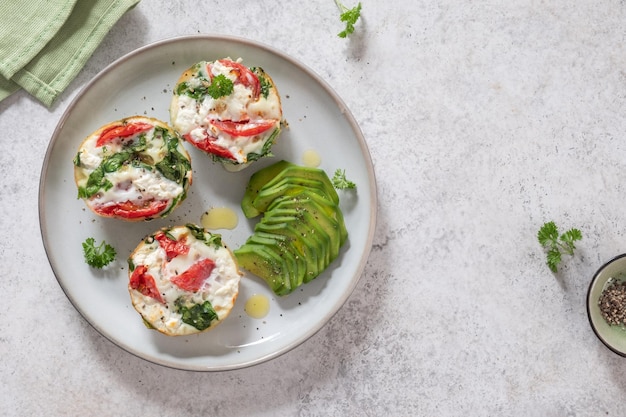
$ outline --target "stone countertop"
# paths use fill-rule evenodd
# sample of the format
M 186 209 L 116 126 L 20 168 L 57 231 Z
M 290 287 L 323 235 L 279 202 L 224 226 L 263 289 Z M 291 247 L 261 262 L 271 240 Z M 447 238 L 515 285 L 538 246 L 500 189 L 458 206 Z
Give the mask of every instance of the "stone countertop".
M 21 91 L 0 103 L 1 151 L 0 262 L 3 266 L 0 342 L 0 414 L 41 416 L 130 415 L 171 416 L 307 416 L 311 415 L 358 416 L 626 416 L 626 360 L 609 351 L 593 334 L 586 315 L 585 298 L 591 277 L 605 261 L 626 251 L 625 169 L 626 136 L 626 4 L 622 1 L 564 3 L 559 1 L 389 2 L 363 0 L 362 17 L 349 40 L 335 36 L 343 28 L 334 2 L 222 1 L 206 2 L 145 0 L 121 19 L 54 107 L 50 111 Z M 60 117 L 81 88 L 108 64 L 132 50 L 158 40 L 188 34 L 223 34 L 249 38 L 282 51 L 313 69 L 344 99 L 363 131 L 375 167 L 379 203 L 376 233 L 370 257 L 356 289 L 342 308 L 318 333 L 292 351 L 260 365 L 227 372 L 199 373 L 166 368 L 135 357 L 102 337 L 74 310 L 52 273 L 41 241 L 38 216 L 38 185 L 47 145 Z M 535 235 L 541 225 L 551 219 L 563 228 L 578 227 L 584 235 L 573 257 L 566 257 L 557 274 L 550 273 Z

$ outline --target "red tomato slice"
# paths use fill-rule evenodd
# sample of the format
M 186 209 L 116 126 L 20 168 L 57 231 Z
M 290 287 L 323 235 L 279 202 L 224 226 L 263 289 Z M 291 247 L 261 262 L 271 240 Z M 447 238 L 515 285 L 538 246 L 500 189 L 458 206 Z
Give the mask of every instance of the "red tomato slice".
M 155 126 L 147 123 L 138 122 L 129 124 L 111 127 L 102 132 L 96 143 L 96 147 L 100 147 L 116 138 L 123 138 L 131 136 L 151 129 Z
M 159 242 L 160 247 L 164 249 L 166 253 L 168 260 L 172 259 L 179 255 L 186 255 L 189 251 L 189 246 L 185 244 L 185 237 L 182 237 L 181 240 L 175 240 L 170 238 L 163 232 L 159 232 L 155 235 L 155 239 Z
M 196 141 L 192 138 L 190 134 L 185 134 L 184 138 L 198 148 L 208 153 L 227 159 L 236 160 L 236 159 L 229 150 L 219 146 L 214 143 L 215 138 L 207 136 L 201 141 Z
M 164 304 L 164 300 L 159 292 L 157 287 L 153 276 L 147 273 L 147 268 L 145 265 L 137 266 L 131 275 L 129 284 L 130 288 L 138 291 L 145 296 L 151 297 L 160 302 Z
M 167 200 L 151 200 L 140 206 L 128 201 L 111 205 L 97 207 L 93 210 L 104 216 L 114 216 L 129 219 L 134 219 L 146 217 L 151 217 L 156 215 L 167 208 L 168 202 Z
M 246 137 L 258 135 L 266 131 L 275 126 L 275 120 L 264 120 L 252 122 L 247 121 L 243 122 L 236 122 L 228 120 L 211 120 L 210 123 L 222 131 L 232 136 L 244 136 Z
M 172 278 L 170 281 L 185 291 L 196 292 L 199 290 L 205 281 L 210 275 L 215 265 L 212 259 L 205 258 L 195 263 L 188 269 L 182 273 Z
M 260 93 L 260 83 L 258 78 L 250 69 L 243 65 L 231 60 L 223 59 L 218 61 L 223 65 L 232 69 L 237 73 L 237 81 L 244 86 L 252 89 L 254 99 L 258 98 Z

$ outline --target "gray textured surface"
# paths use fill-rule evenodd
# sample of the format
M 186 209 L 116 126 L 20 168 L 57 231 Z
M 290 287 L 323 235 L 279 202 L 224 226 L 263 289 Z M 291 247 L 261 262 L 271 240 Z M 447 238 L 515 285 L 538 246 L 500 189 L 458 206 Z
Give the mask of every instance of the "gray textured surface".
M 0 312 L 0 415 L 296 416 L 325 415 L 450 416 L 454 415 L 585 416 L 626 416 L 626 361 L 606 350 L 589 329 L 584 304 L 589 279 L 601 263 L 626 250 L 624 174 L 626 93 L 626 4 L 622 1 L 564 3 L 559 1 L 401 2 L 363 1 L 363 16 L 352 39 L 342 40 L 334 35 L 342 29 L 333 0 L 313 2 L 179 1 L 145 0 L 121 20 L 51 112 L 21 92 L 1 103 L 0 204 L 0 262 L 3 266 Z M 303 62 L 328 81 L 348 105 L 363 130 L 374 161 L 379 187 L 379 219 L 373 250 L 360 283 L 344 307 L 318 334 L 292 351 L 272 361 L 248 369 L 219 373 L 191 373 L 159 367 L 126 353 L 96 333 L 71 306 L 48 267 L 39 235 L 37 205 L 39 174 L 48 141 L 62 113 L 81 87 L 108 63 L 139 46 L 168 37 L 196 33 L 241 35 L 270 45 Z M 557 276 L 549 273 L 535 235 L 540 225 L 546 220 L 581 229 L 585 238 Z

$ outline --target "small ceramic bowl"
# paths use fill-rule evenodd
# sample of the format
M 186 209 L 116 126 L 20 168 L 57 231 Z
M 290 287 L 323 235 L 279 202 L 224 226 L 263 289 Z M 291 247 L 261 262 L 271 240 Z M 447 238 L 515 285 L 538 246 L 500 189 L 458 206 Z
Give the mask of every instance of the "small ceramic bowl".
M 589 320 L 592 328 L 597 337 L 612 351 L 621 356 L 626 357 L 626 326 L 613 325 L 609 325 L 603 317 L 598 303 L 603 291 L 609 284 L 613 280 L 626 280 L 626 254 L 622 254 L 612 259 L 599 268 L 599 270 L 594 275 L 588 290 L 587 299 L 587 311 Z

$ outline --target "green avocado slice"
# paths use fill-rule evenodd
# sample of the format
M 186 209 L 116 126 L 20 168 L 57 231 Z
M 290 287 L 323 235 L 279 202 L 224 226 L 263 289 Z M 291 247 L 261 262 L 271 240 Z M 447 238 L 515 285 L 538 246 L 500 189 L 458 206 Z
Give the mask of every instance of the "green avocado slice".
M 281 171 L 294 164 L 284 160 L 281 160 L 254 173 L 250 178 L 245 190 L 241 203 L 241 207 L 244 214 L 247 218 L 252 218 L 261 214 L 252 204 L 252 202 L 256 197 L 263 186 L 277 175 Z
M 281 258 L 272 252 L 266 250 L 266 246 L 254 243 L 244 243 L 241 247 L 233 251 L 236 258 L 241 267 L 245 269 L 264 280 L 275 294 L 280 296 L 288 294 L 292 291 L 290 279 L 285 260 Z
M 330 200 L 337 204 L 339 203 L 339 197 L 330 179 L 324 170 L 317 168 L 308 167 L 291 164 L 276 174 L 274 178 L 265 184 L 264 188 L 270 188 L 275 186 L 280 183 L 285 179 L 291 179 L 295 184 L 298 179 L 319 181 L 321 188 Z
M 339 204 L 339 197 L 326 173 L 320 169 L 299 166 L 283 160 L 258 171 L 251 177 L 243 197 L 241 206 L 245 216 L 250 218 L 263 214 L 261 220 L 255 225 L 254 232 L 242 246 L 234 252 L 241 267 L 264 279 L 277 295 L 287 295 L 303 284 L 309 282 L 323 272 L 339 255 L 341 248 L 347 240 L 348 234 Z
M 326 267 L 325 260 L 325 250 L 321 240 L 309 226 L 302 222 L 290 222 L 284 224 L 277 230 L 272 228 L 267 225 L 261 225 L 254 233 L 255 238 L 274 239 L 289 245 L 292 250 L 298 257 L 304 261 L 304 267 L 303 282 L 305 283 L 310 281 L 318 275 Z
M 324 199 L 317 198 L 311 195 L 299 195 L 297 197 L 281 201 L 272 206 L 272 209 L 267 211 L 265 216 L 270 217 L 276 213 L 283 213 L 282 210 L 287 210 L 287 213 L 295 211 L 309 213 L 312 217 L 309 222 L 319 224 L 331 237 L 336 239 L 336 243 L 332 245 L 341 248 L 347 239 L 348 233 L 341 212 L 337 206 L 328 204 Z
M 262 232 L 278 234 L 293 233 L 298 233 L 305 236 L 301 239 L 306 240 L 307 244 L 316 254 L 318 264 L 316 276 L 329 266 L 334 259 L 331 253 L 332 239 L 319 223 L 315 221 L 309 213 L 303 212 L 296 217 L 290 216 L 272 216 L 265 218 L 255 226 L 255 233 Z
M 275 238 L 266 236 L 262 236 L 255 232 L 246 243 L 263 245 L 266 252 L 268 252 L 284 260 L 286 271 L 290 284 L 291 291 L 302 285 L 306 271 L 306 261 L 295 249 L 289 239 L 284 238 Z
M 318 180 L 294 177 L 288 177 L 276 183 L 270 187 L 264 186 L 257 195 L 252 204 L 259 212 L 263 213 L 267 211 L 269 207 L 275 199 L 287 197 L 299 194 L 303 192 L 310 194 L 318 194 L 323 197 L 328 196 L 322 182 Z

